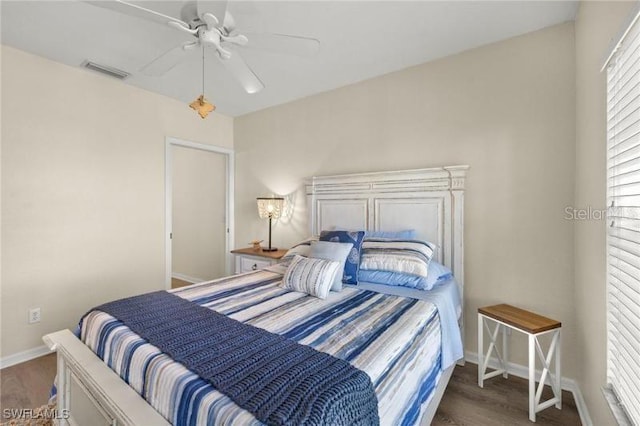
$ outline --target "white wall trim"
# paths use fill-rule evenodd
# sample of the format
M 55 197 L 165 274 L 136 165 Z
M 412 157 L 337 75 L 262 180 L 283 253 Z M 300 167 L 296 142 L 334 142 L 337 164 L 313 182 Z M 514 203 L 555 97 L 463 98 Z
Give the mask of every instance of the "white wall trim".
M 616 421 L 619 426 L 634 426 L 628 415 L 625 409 L 623 404 L 621 404 L 619 399 L 611 385 L 606 385 L 601 388 L 603 394 Z
M 579 413 L 581 421 L 584 426 L 593 426 L 589 411 L 585 400 L 578 384 L 575 380 L 567 379 L 572 383 L 573 387 L 569 389 L 573 394 L 575 403 Z
M 563 377 L 561 379 L 561 386 L 563 390 L 567 390 L 573 394 L 574 399 L 581 421 L 584 426 L 593 426 L 589 412 L 585 401 L 579 386 L 575 380 Z M 509 374 L 528 380 L 529 371 L 527 366 L 522 365 L 511 362 L 508 362 L 507 370 Z M 478 365 L 478 356 L 477 352 L 465 351 L 465 360 Z M 491 357 L 488 364 L 489 367 L 495 369 L 500 368 L 500 364 L 496 357 Z M 541 374 L 541 370 L 536 370 L 536 380 L 540 380 Z
M 639 18 L 640 20 L 640 1 L 634 7 L 631 12 L 631 13 L 624 24 L 619 34 L 612 41 L 607 51 L 606 59 L 603 62 L 603 64 L 600 70 L 601 72 L 605 70 L 608 66 L 614 56 L 625 39 L 632 27 Z
M 212 152 L 226 155 L 226 168 L 227 176 L 225 221 L 227 230 L 225 242 L 225 276 L 232 274 L 234 267 L 232 263 L 233 259 L 230 253 L 232 244 L 234 244 L 234 206 L 235 202 L 234 198 L 235 190 L 235 155 L 233 149 L 207 144 L 188 141 L 173 137 L 167 136 L 165 139 L 165 260 L 165 289 L 171 289 L 172 265 L 172 244 L 171 240 L 172 226 L 172 165 L 171 146 L 178 146 Z
M 174 278 L 191 283 L 198 283 L 202 282 L 207 281 L 207 280 L 199 278 L 193 277 L 179 273 L 175 272 L 172 273 L 172 278 Z
M 2 369 L 34 359 L 51 353 L 53 352 L 46 345 L 42 345 L 28 350 L 16 353 L 15 354 L 0 358 L 0 369 Z

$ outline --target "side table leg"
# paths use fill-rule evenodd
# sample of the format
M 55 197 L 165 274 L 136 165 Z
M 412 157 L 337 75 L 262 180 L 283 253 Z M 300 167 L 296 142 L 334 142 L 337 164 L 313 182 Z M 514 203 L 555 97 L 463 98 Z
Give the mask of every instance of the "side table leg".
M 484 370 L 483 368 L 484 364 L 484 349 L 483 336 L 484 332 L 483 327 L 483 322 L 484 320 L 482 315 L 478 313 L 478 386 L 483 388 Z
M 535 356 L 535 339 L 534 335 L 530 334 L 528 336 L 528 345 L 529 353 L 528 357 L 529 361 L 529 420 L 535 423 L 536 419 L 536 410 L 535 397 L 536 391 L 535 368 L 536 363 Z
M 502 341 L 503 357 L 503 376 L 505 379 L 508 378 L 508 328 L 506 325 L 502 325 L 503 343 Z
M 556 389 L 558 389 L 558 394 L 557 396 L 558 400 L 555 406 L 558 410 L 562 408 L 562 399 L 561 376 L 561 332 L 561 328 L 558 328 L 556 332 L 558 337 L 557 346 L 555 356 L 556 357 L 555 362 L 555 373 Z

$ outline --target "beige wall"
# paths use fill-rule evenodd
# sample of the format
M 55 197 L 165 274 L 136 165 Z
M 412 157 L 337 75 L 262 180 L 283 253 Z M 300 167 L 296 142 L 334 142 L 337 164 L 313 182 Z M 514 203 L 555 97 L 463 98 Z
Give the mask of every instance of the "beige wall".
M 581 2 L 576 21 L 576 173 L 575 204 L 577 208 L 604 209 L 606 201 L 606 73 L 599 72 L 610 44 L 621 30 L 633 6 L 633 2 Z M 578 381 L 595 425 L 616 424 L 600 391 L 606 381 L 606 225 L 603 221 L 577 221 L 575 225 L 575 268 L 577 324 L 576 347 L 580 363 Z
M 565 206 L 604 208 L 605 200 L 605 134 L 604 75 L 599 72 L 603 54 L 632 7 L 632 2 L 581 2 L 574 30 L 573 24 L 564 24 L 249 115 L 234 120 L 217 114 L 203 121 L 181 103 L 99 76 L 2 46 L 2 265 L 2 357 L 40 345 L 42 333 L 73 326 L 88 307 L 121 296 L 162 288 L 164 276 L 163 211 L 164 135 L 230 147 L 235 143 L 237 162 L 236 195 L 237 247 L 255 238 L 266 238 L 267 224 L 256 217 L 255 196 L 288 193 L 295 207 L 293 216 L 274 225 L 274 245 L 287 246 L 308 235 L 301 179 L 312 175 L 459 164 L 471 164 L 466 201 L 466 290 L 467 349 L 475 350 L 475 311 L 478 306 L 504 300 L 561 319 L 565 326 L 564 375 L 578 379 L 595 425 L 614 424 L 600 392 L 606 372 L 604 223 L 592 222 L 569 223 L 563 219 Z M 42 307 L 42 324 L 26 325 L 28 307 Z M 516 340 L 512 346 L 519 363 L 524 363 L 523 342 Z
M 42 345 L 41 335 L 63 328 L 73 328 L 82 314 L 92 306 L 112 299 L 164 288 L 164 145 L 166 136 L 229 147 L 233 146 L 233 119 L 216 113 L 203 121 L 183 103 L 123 84 L 115 80 L 2 46 L 2 288 L 2 357 Z M 32 307 L 42 307 L 42 323 L 27 325 L 27 310 Z
M 172 273 L 201 282 L 225 276 L 226 251 L 226 191 L 227 187 L 226 170 L 227 155 L 179 146 L 172 146 Z
M 567 23 L 283 105 L 234 119 L 237 168 L 236 191 L 236 244 L 241 247 L 254 238 L 266 238 L 267 226 L 257 218 L 254 197 L 271 193 L 292 194 L 295 204 L 294 216 L 274 227 L 274 245 L 287 246 L 307 236 L 307 220 L 301 188 L 302 178 L 314 175 L 463 164 L 470 164 L 466 197 L 465 238 L 467 349 L 476 350 L 476 311 L 479 306 L 505 301 L 560 319 L 565 326 L 564 375 L 576 378 L 575 319 L 573 300 L 573 224 L 563 219 L 565 207 L 573 203 L 575 146 L 574 26 Z M 514 336 L 512 346 L 516 361 L 525 365 L 525 340 Z

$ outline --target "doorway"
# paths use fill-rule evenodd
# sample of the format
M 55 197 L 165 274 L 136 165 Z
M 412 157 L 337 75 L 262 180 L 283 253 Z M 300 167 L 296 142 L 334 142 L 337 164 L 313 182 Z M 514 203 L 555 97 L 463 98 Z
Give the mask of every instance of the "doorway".
M 225 148 L 167 137 L 165 148 L 165 160 L 166 258 L 166 275 L 165 288 L 172 288 L 172 281 L 179 283 L 192 283 L 210 280 L 231 274 L 230 244 L 233 240 L 233 171 L 234 159 L 233 150 Z

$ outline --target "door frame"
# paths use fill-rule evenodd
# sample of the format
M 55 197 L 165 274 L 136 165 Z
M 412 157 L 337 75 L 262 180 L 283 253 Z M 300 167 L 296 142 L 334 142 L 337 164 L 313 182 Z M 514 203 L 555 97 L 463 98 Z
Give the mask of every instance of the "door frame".
M 225 276 L 230 275 L 232 270 L 230 250 L 234 239 L 234 179 L 235 173 L 234 168 L 235 164 L 234 150 L 228 148 L 185 140 L 168 136 L 165 139 L 165 289 L 171 289 L 172 267 L 172 219 L 173 215 L 172 206 L 172 146 L 181 147 L 221 154 L 226 156 L 226 182 L 227 180 L 225 199 L 226 204 L 225 213 L 226 238 L 225 239 Z

